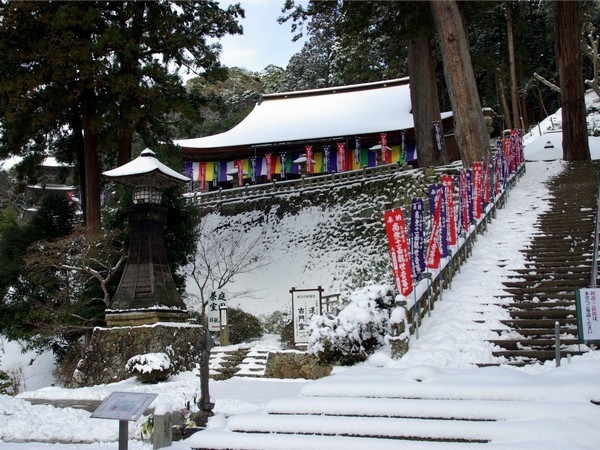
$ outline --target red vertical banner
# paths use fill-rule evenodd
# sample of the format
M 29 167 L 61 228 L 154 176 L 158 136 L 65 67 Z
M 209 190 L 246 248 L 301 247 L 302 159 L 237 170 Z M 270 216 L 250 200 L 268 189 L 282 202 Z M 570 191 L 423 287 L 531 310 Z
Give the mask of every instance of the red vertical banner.
M 243 185 L 243 161 L 241 160 L 235 160 L 234 162 L 234 166 L 237 170 L 238 182 L 238 187 L 242 187 Z
M 443 185 L 445 192 L 446 207 L 447 215 L 447 241 L 449 245 L 455 245 L 457 241 L 456 221 L 456 217 L 454 204 L 454 200 L 453 181 L 452 176 L 448 175 L 441 175 L 441 184 Z
M 265 157 L 265 162 L 266 176 L 268 181 L 272 181 L 272 156 L 270 153 L 266 153 L 264 159 Z
M 468 232 L 469 228 L 469 213 L 468 194 L 468 190 L 467 171 L 462 168 L 459 172 L 459 182 L 460 212 L 461 226 L 463 231 Z
M 441 199 L 437 199 L 436 206 L 434 215 L 432 219 L 432 224 L 429 239 L 426 260 L 427 269 L 436 269 L 440 266 L 441 256 L 440 234 L 441 230 L 441 211 L 442 203 Z M 439 190 L 437 196 L 442 197 L 442 190 Z
M 473 165 L 473 205 L 474 217 L 478 220 L 482 215 L 482 199 L 483 183 L 482 162 L 475 162 Z
M 402 209 L 395 209 L 384 212 L 384 219 L 389 248 L 391 254 L 394 277 L 398 291 L 404 296 L 408 296 L 413 290 L 411 263 L 409 253 L 408 240 L 404 216 Z
M 305 146 L 306 166 L 306 173 L 311 175 L 314 171 L 313 156 L 313 149 L 311 145 L 307 145 Z
M 387 164 L 391 163 L 391 152 L 388 151 L 387 140 L 387 134 L 385 133 L 380 133 L 381 151 L 381 160 L 383 164 Z
M 344 172 L 346 169 L 346 156 L 345 143 L 341 142 L 337 144 L 337 171 L 340 172 Z
M 202 161 L 199 165 L 198 181 L 200 185 L 200 190 L 205 192 L 206 188 L 206 175 L 207 163 Z

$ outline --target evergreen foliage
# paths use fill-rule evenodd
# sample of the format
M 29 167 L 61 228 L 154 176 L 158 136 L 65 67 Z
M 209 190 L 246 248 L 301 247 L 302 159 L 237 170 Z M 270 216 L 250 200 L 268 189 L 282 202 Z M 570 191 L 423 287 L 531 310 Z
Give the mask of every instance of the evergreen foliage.
M 244 12 L 237 4 L 222 10 L 216 1 L 188 1 L 174 3 L 168 2 L 5 2 L 0 4 L 0 48 L 3 58 L 0 75 L 0 158 L 12 155 L 33 156 L 49 152 L 62 160 L 76 163 L 81 186 L 87 227 L 100 229 L 100 175 L 103 159 L 109 167 L 130 161 L 134 135 L 139 137 L 147 147 L 162 142 L 170 142 L 173 130 L 168 119 L 170 114 L 196 114 L 174 67 L 200 68 L 209 73 L 223 70 L 218 61 L 220 46 L 211 39 L 242 32 L 237 20 Z
M 238 344 L 258 339 L 263 335 L 263 332 L 260 320 L 257 317 L 238 308 L 229 308 L 228 311 L 229 335 L 230 345 Z

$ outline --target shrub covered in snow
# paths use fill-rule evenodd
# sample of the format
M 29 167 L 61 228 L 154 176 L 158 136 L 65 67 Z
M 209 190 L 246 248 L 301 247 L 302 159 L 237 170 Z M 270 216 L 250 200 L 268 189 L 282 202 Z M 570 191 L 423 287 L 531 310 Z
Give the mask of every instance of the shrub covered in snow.
M 311 321 L 311 336 L 309 342 L 309 352 L 316 355 L 322 363 L 328 363 L 349 365 L 359 361 L 364 361 L 368 355 L 385 343 L 385 336 L 390 334 L 390 313 L 394 306 L 394 298 L 392 287 L 388 285 L 373 285 L 351 293 L 348 297 L 343 299 L 344 305 L 337 314 L 326 314 L 313 317 Z
M 171 372 L 171 363 L 170 359 L 166 353 L 147 353 L 145 354 L 137 355 L 129 359 L 126 365 L 126 370 L 139 379 L 143 383 L 155 383 L 165 381 L 169 376 Z

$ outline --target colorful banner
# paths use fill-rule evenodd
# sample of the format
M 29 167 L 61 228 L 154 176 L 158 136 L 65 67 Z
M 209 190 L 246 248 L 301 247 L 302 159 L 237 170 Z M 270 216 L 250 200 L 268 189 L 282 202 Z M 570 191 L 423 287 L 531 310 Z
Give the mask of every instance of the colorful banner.
M 201 192 L 206 190 L 206 179 L 207 163 L 202 161 L 199 165 L 199 169 L 198 180 L 200 187 Z
M 313 147 L 310 145 L 306 145 L 305 147 L 306 163 L 306 173 L 308 174 L 312 174 L 314 173 L 313 154 Z
M 244 175 L 243 170 L 243 160 L 235 160 L 234 163 L 234 167 L 237 171 L 238 184 L 238 188 L 243 186 L 243 179 Z
M 408 152 L 406 144 L 406 139 L 405 132 L 403 129 L 401 132 L 401 136 L 400 157 L 400 162 L 403 164 L 407 162 L 408 160 Z M 415 155 L 415 160 L 416 158 L 416 153 Z
M 468 232 L 469 228 L 469 200 L 468 191 L 467 172 L 464 168 L 459 171 L 459 202 L 460 224 L 460 229 L 465 232 Z
M 346 167 L 345 143 L 341 142 L 337 144 L 337 172 L 344 172 Z
M 391 151 L 388 150 L 387 141 L 387 134 L 385 133 L 380 133 L 381 153 L 381 160 L 382 164 L 387 164 L 391 163 Z
M 473 208 L 474 204 L 473 185 L 473 169 L 466 169 L 466 184 L 467 188 L 468 210 L 468 219 L 469 225 L 474 219 L 474 212 Z
M 402 209 L 395 209 L 384 212 L 384 219 L 388 241 L 389 248 L 392 260 L 392 266 L 397 288 L 402 295 L 407 296 L 411 293 L 413 288 L 411 263 L 409 253 L 404 216 Z
M 427 268 L 432 269 L 436 269 L 440 266 L 441 258 L 441 248 L 440 244 L 441 226 L 441 213 L 442 203 L 441 198 L 433 202 L 435 205 L 435 211 L 431 218 L 432 223 L 430 233 L 427 252 L 426 263 Z M 442 193 L 442 189 L 436 192 L 441 197 Z
M 479 161 L 473 164 L 473 211 L 475 219 L 480 219 L 482 215 L 482 191 L 483 187 L 482 172 L 482 163 Z
M 218 162 L 214 164 L 213 169 L 213 187 L 218 187 L 219 182 L 219 178 L 220 162 L 219 164 Z
M 268 153 L 266 154 L 265 155 L 265 166 L 266 171 L 265 176 L 266 174 L 267 181 L 272 181 L 272 173 L 273 175 L 272 166 L 273 163 L 272 158 L 272 154 Z
M 448 175 L 441 175 L 441 182 L 444 188 L 444 193 L 447 222 L 447 239 L 448 245 L 455 245 L 457 242 L 456 217 L 454 203 L 454 193 L 452 176 Z
M 439 206 L 440 212 L 440 227 L 439 244 L 441 257 L 445 257 L 448 256 L 448 232 L 447 215 L 445 195 L 445 189 L 443 185 L 439 184 L 440 185 L 430 185 L 428 188 L 430 211 L 431 218 L 435 215 L 438 208 L 438 202 L 442 202 Z
M 331 149 L 330 145 L 326 145 L 324 146 L 323 147 L 323 172 L 325 173 L 329 173 L 330 171 L 330 149 Z
M 440 121 L 433 121 L 432 123 L 438 151 L 440 153 L 444 152 L 445 148 L 444 138 L 443 136 L 442 125 Z
M 410 251 L 414 278 L 418 280 L 421 275 L 425 270 L 424 239 L 424 203 L 422 199 L 418 198 L 413 198 L 411 202 L 410 233 Z
M 280 175 L 281 173 L 281 178 L 284 179 L 286 178 L 286 154 L 287 153 L 283 152 L 281 153 L 280 154 L 280 158 L 281 170 Z

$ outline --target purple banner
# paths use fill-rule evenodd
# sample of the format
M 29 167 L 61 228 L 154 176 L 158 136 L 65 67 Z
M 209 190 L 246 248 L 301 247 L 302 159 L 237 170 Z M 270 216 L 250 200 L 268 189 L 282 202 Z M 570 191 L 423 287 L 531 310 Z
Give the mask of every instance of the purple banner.
M 413 277 L 418 280 L 420 276 L 425 270 L 425 260 L 424 249 L 425 245 L 424 238 L 424 204 L 422 199 L 418 198 L 414 198 L 411 203 L 411 207 L 410 211 L 411 215 L 410 226 L 410 250 L 413 272 Z

